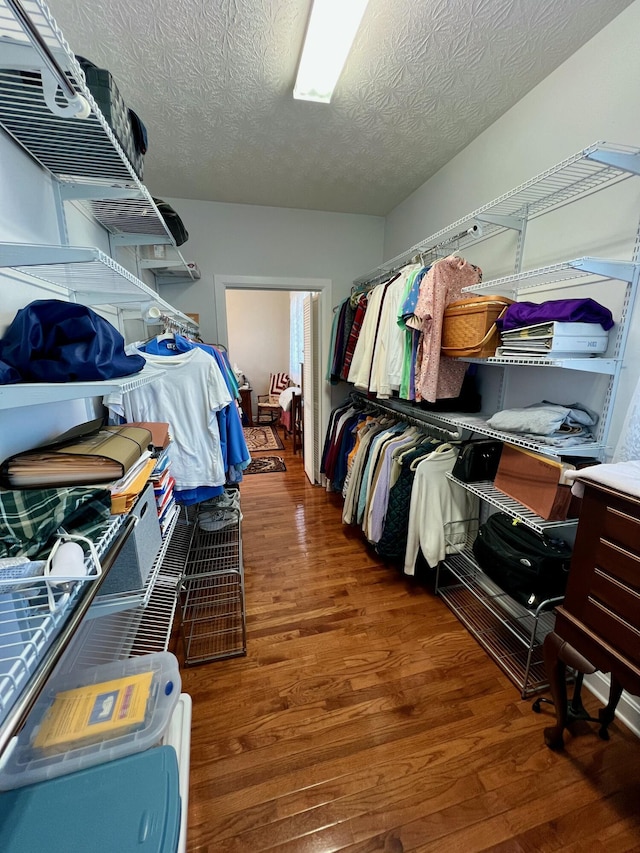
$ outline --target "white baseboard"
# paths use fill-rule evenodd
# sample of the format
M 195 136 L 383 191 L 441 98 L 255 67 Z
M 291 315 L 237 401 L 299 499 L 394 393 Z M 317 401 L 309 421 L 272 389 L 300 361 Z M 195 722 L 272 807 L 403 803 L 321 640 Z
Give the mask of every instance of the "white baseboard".
M 622 695 L 616 710 L 616 718 L 620 719 L 637 737 L 640 737 L 640 703 L 636 697 L 631 696 L 627 693 L 623 691 Z M 609 676 L 599 672 L 597 672 L 592 675 L 585 676 L 584 683 L 587 688 L 593 694 L 605 705 L 607 704 L 609 692 Z

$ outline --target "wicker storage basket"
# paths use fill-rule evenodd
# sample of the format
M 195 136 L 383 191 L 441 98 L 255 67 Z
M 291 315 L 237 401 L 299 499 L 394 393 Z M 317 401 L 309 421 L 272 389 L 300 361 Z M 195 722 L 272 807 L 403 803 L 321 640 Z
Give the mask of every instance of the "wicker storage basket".
M 441 345 L 441 351 L 443 355 L 456 358 L 470 357 L 485 358 L 494 355 L 500 339 L 496 321 L 514 301 L 499 295 L 487 295 L 485 296 L 475 296 L 450 303 L 444 311 Z

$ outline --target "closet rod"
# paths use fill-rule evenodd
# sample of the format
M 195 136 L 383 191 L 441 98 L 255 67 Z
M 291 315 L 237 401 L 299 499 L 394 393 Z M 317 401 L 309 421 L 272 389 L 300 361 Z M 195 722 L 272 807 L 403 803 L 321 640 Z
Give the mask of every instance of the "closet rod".
M 197 326 L 185 324 L 166 314 L 160 313 L 158 319 L 162 321 L 164 328 L 171 331 L 183 332 L 186 334 L 197 332 Z
M 432 263 L 432 258 L 443 254 L 440 250 L 450 247 L 458 241 L 468 237 L 478 238 L 483 235 L 482 226 L 477 222 L 467 228 L 430 247 L 422 247 L 418 244 L 401 255 L 397 256 L 389 263 L 393 264 L 384 271 L 370 278 L 359 282 L 352 287 L 351 292 L 355 292 L 363 287 L 369 287 L 398 272 L 409 263 L 420 263 L 426 266 L 425 256 L 429 256 Z
M 388 413 L 401 420 L 419 428 L 437 438 L 450 442 L 460 442 L 463 437 L 460 429 L 449 429 L 438 425 L 427 419 L 427 413 L 417 412 L 408 412 L 400 401 L 394 401 L 371 400 L 359 391 L 352 391 L 351 398 L 356 405 L 367 406 Z

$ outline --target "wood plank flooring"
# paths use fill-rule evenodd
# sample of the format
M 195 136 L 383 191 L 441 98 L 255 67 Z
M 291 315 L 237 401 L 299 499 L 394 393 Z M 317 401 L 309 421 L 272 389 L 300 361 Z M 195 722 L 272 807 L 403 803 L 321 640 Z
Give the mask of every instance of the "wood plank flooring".
M 307 483 L 299 456 L 294 457 L 288 440 L 283 455 L 288 472 L 248 476 L 241 485 L 248 638 L 248 656 L 182 669 L 183 689 L 194 698 L 188 842 L 189 853 L 331 853 L 408 853 L 412 851 L 619 851 L 640 850 L 640 741 L 617 722 L 612 725 L 610 743 L 599 740 L 594 727 L 575 739 L 566 734 L 566 752 L 557 754 L 544 747 L 542 731 L 550 717 L 536 713 L 429 587 L 405 578 L 367 549 L 359 533 L 341 525 L 341 499 Z M 586 692 L 585 705 L 594 712 L 598 703 Z

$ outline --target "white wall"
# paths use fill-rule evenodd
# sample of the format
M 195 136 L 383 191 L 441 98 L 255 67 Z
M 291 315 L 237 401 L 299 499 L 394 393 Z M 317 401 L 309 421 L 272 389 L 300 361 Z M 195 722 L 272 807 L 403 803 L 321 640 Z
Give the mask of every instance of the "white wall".
M 202 272 L 201 280 L 185 285 L 162 285 L 161 292 L 163 297 L 184 312 L 199 312 L 203 340 L 225 343 L 225 322 L 216 316 L 215 302 L 224 304 L 225 281 L 230 277 L 271 278 L 270 286 L 277 286 L 276 279 L 291 281 L 314 279 L 331 282 L 323 294 L 320 322 L 322 333 L 320 360 L 323 366 L 327 364 L 333 306 L 349 293 L 353 280 L 363 271 L 381 262 L 385 221 L 380 217 L 187 200 L 171 199 L 171 203 L 181 216 L 190 235 L 189 240 L 181 249 L 187 261 L 196 261 Z M 344 394 L 345 384 L 329 388 L 323 395 L 323 424 L 327 421 L 329 407 L 336 404 Z M 306 283 L 301 289 L 320 289 Z
M 290 299 L 288 291 L 259 291 L 226 289 L 226 300 L 229 355 L 232 365 L 238 365 L 249 381 L 253 392 L 253 405 L 255 411 L 257 395 L 268 393 L 270 373 L 289 372 L 289 339 Z
M 58 222 L 51 180 L 47 174 L 5 135 L 0 132 L 0 241 L 24 243 L 60 244 L 63 235 Z M 15 409 L 0 409 L 0 461 L 11 454 L 33 446 L 59 434 L 74 425 L 93 416 L 84 400 L 79 400 Z M 19 282 L 15 276 L 0 275 L 0 335 L 21 307 L 33 300 L 47 298 L 65 298 L 58 294 L 27 286 Z M 101 228 L 84 223 L 82 227 L 82 241 L 78 236 L 78 243 L 82 245 L 98 245 Z M 73 225 L 69 230 L 71 238 L 77 235 Z
M 386 224 L 384 258 L 392 257 L 454 221 L 596 141 L 601 140 L 640 147 L 640 111 L 636 108 L 640 82 L 640 53 L 637 48 L 637 35 L 640 30 L 640 0 L 633 4 L 429 180 L 389 214 Z M 640 178 L 635 177 L 616 188 L 595 194 L 590 199 L 534 221 L 528 229 L 524 262 L 525 269 L 585 255 L 631 259 L 640 212 Z M 614 445 L 640 369 L 636 356 L 640 348 L 640 305 L 636 305 L 627 351 L 628 357 L 622 375 L 610 436 Z M 465 251 L 465 257 L 482 265 L 486 280 L 512 271 L 514 254 L 496 240 Z M 616 311 L 620 289 L 614 285 L 594 287 L 587 293 L 571 294 L 593 296 Z M 585 374 L 574 374 L 578 383 Z
M 181 249 L 187 260 L 197 262 L 202 272 L 202 279 L 184 286 L 162 285 L 161 295 L 182 311 L 199 312 L 203 337 L 214 341 L 218 333 L 214 299 L 213 275 L 233 275 L 275 277 L 326 278 L 332 280 L 332 299 L 334 304 L 349 292 L 353 279 L 364 270 L 381 262 L 384 220 L 379 217 L 175 199 L 171 203 L 181 216 L 189 232 L 189 240 Z

